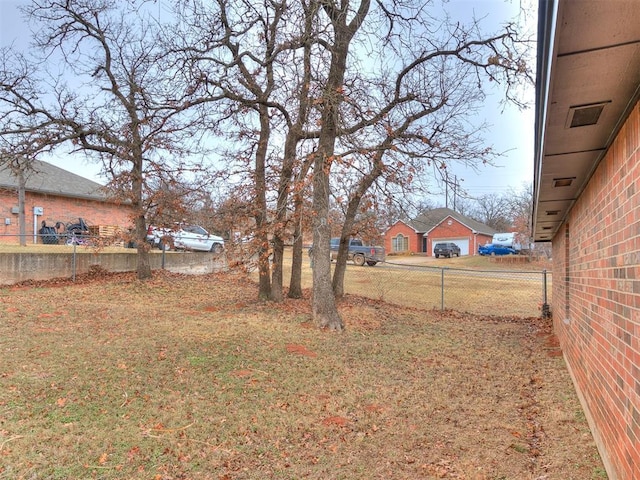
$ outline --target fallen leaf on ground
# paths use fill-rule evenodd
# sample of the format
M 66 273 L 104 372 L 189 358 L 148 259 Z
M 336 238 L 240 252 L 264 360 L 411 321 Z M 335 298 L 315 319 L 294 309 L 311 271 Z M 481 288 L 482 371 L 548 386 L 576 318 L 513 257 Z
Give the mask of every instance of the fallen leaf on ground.
M 316 357 L 317 355 L 316 353 L 308 349 L 305 346 L 296 344 L 287 344 L 286 347 L 287 352 L 301 355 L 311 357 Z

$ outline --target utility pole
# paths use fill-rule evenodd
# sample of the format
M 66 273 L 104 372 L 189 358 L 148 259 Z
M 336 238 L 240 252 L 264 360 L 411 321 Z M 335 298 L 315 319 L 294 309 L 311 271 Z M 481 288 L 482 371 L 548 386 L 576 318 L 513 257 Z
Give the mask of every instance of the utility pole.
M 449 199 L 448 191 L 448 187 L 449 183 L 448 178 L 448 172 L 445 172 L 445 180 L 444 178 L 445 186 L 445 208 L 449 209 L 448 208 L 448 197 Z
M 457 175 L 454 175 L 452 181 L 449 177 L 448 171 L 445 172 L 445 177 L 444 181 L 445 185 L 445 207 L 448 208 L 449 200 L 449 185 L 451 185 L 453 193 L 453 210 L 456 211 L 456 199 L 458 195 L 458 191 L 460 188 L 460 184 L 458 181 Z M 464 181 L 461 178 L 460 181 Z

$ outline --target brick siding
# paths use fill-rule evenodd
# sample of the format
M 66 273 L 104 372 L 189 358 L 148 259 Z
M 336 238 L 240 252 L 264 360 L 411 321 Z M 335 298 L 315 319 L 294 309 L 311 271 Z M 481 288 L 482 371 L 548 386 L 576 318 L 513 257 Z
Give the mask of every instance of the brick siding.
M 384 236 L 384 243 L 386 254 L 395 253 L 392 248 L 392 239 L 401 234 L 408 238 L 409 248 L 408 252 L 413 253 L 422 253 L 422 234 L 418 234 L 414 229 L 403 222 L 397 222 L 387 230 Z
M 477 255 L 477 247 L 491 241 L 493 237 L 476 233 L 475 236 L 468 227 L 452 218 L 448 218 L 443 221 L 430 232 L 428 236 L 427 251 L 428 256 L 433 254 L 433 245 L 439 241 L 446 239 L 459 240 L 469 240 L 469 255 Z M 451 225 L 448 224 L 451 220 Z
M 637 104 L 562 226 L 553 240 L 553 284 L 552 307 L 554 326 L 579 395 L 582 401 L 604 461 L 613 479 L 640 479 L 640 104 Z
M 438 225 L 429 232 L 426 248 L 426 253 L 423 249 L 423 238 L 424 232 L 418 233 L 411 227 L 403 222 L 398 222 L 388 229 L 384 238 L 384 245 L 387 253 L 395 253 L 392 248 L 392 239 L 401 234 L 409 238 L 409 253 L 425 253 L 430 257 L 432 254 L 433 243 L 444 240 L 454 239 L 469 239 L 469 255 L 476 255 L 478 246 L 491 242 L 493 236 L 481 234 L 473 234 L 469 228 L 451 217 L 447 217 Z M 451 226 L 447 223 L 451 219 Z
M 44 215 L 38 218 L 38 229 L 42 220 L 45 220 L 48 226 L 54 226 L 57 221 L 64 223 L 77 222 L 79 217 L 83 218 L 88 226 L 117 226 L 126 231 L 133 226 L 132 216 L 132 210 L 128 205 L 49 195 L 42 195 L 28 191 L 25 196 L 25 215 L 27 238 L 27 243 L 33 243 L 33 208 L 37 206 L 44 208 Z M 18 233 L 19 235 L 18 215 L 11 212 L 12 208 L 18 206 L 18 200 L 16 191 L 0 190 L 0 243 L 19 243 Z M 4 224 L 7 217 L 10 221 L 10 225 Z

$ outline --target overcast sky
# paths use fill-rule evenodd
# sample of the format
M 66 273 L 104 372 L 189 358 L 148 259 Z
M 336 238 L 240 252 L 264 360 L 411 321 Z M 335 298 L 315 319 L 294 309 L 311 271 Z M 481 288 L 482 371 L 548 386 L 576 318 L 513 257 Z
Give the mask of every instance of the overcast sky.
M 531 183 L 533 178 L 533 166 L 534 116 L 533 105 L 523 113 L 511 105 L 502 112 L 503 106 L 499 105 L 500 95 L 495 94 L 487 100 L 481 116 L 491 126 L 484 134 L 488 146 L 492 146 L 497 152 L 504 152 L 504 157 L 498 160 L 496 166 L 480 166 L 478 172 L 455 164 L 450 169 L 451 176 L 455 175 L 462 189 L 472 198 L 491 193 L 502 193 L 511 188 L 519 189 L 526 183 Z M 16 6 L 27 4 L 28 0 L 0 0 L 0 46 L 13 45 L 17 48 L 28 48 L 30 31 Z M 473 11 L 479 18 L 488 15 L 490 22 L 498 24 L 514 17 L 518 11 L 521 0 L 443 0 L 462 14 Z M 72 163 L 63 157 L 47 158 L 42 159 L 104 184 L 105 182 L 99 175 L 100 168 L 97 164 L 80 161 L 80 166 L 75 156 Z M 435 203 L 444 205 L 444 195 L 437 195 L 431 198 Z M 531 103 L 534 99 L 533 86 L 527 96 Z M 529 20 L 535 23 L 536 18 Z

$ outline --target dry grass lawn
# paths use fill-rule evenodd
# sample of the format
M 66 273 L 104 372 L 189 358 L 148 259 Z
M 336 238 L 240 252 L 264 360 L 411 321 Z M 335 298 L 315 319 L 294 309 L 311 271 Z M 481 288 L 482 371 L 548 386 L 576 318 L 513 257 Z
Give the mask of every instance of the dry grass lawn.
M 241 275 L 224 274 L 195 277 L 159 274 L 152 281 L 139 282 L 130 274 L 83 277 L 75 285 L 64 281 L 0 288 L 0 479 L 214 479 L 357 479 L 586 480 L 606 477 L 562 359 L 547 324 L 537 319 L 485 317 L 407 308 L 350 296 L 339 305 L 348 329 L 342 334 L 319 331 L 310 324 L 310 299 L 288 300 L 282 305 L 257 302 L 254 281 Z

